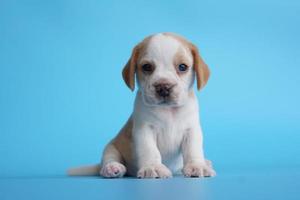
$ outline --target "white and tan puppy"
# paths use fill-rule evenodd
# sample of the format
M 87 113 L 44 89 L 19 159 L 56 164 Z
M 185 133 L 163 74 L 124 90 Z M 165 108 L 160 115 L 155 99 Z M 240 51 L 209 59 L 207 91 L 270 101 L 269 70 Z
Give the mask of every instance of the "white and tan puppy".
M 99 174 L 104 177 L 114 178 L 126 175 L 135 176 L 141 178 L 167 178 L 176 173 L 182 173 L 188 177 L 199 177 L 214 176 L 215 172 L 212 168 L 210 161 L 204 159 L 202 131 L 199 120 L 198 102 L 193 90 L 193 83 L 196 77 L 198 90 L 204 87 L 208 80 L 209 76 L 209 70 L 207 66 L 201 58 L 197 49 L 192 43 L 177 35 L 170 33 L 159 33 L 146 38 L 134 48 L 131 56 L 123 71 L 123 77 L 125 82 L 130 89 L 134 91 L 135 85 L 135 76 L 137 81 L 138 89 L 133 112 L 125 125 L 118 134 L 106 147 L 104 151 L 101 163 L 95 166 L 77 168 L 69 170 L 69 175 L 92 175 Z

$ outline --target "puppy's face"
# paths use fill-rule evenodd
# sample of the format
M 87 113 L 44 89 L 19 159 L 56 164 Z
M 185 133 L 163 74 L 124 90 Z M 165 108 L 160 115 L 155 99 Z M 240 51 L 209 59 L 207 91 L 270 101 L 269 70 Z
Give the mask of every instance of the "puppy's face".
M 128 86 L 133 90 L 134 88 L 134 74 L 136 74 L 139 88 L 141 92 L 144 103 L 150 106 L 171 106 L 175 107 L 184 105 L 188 98 L 189 93 L 192 88 L 196 73 L 198 84 L 198 89 L 204 86 L 207 81 L 209 74 L 208 68 L 202 60 L 195 46 L 179 36 L 168 33 L 164 33 L 148 37 L 134 48 L 132 55 L 123 71 L 123 77 Z
M 188 48 L 172 37 L 161 34 L 153 36 L 145 47 L 144 51 L 138 57 L 136 69 L 138 85 L 141 91 L 144 102 L 148 105 L 179 106 L 182 105 L 186 100 L 189 91 L 192 86 L 194 78 L 193 63 L 193 58 L 191 53 Z

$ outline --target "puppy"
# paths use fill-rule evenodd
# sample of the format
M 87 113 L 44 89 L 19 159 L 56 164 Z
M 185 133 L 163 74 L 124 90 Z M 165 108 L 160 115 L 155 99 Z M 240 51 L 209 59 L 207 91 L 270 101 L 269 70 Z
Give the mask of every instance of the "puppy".
M 78 168 L 69 170 L 69 175 L 92 175 L 99 174 L 104 177 L 111 178 L 117 178 L 125 175 L 134 176 L 141 178 L 168 178 L 175 174 L 182 173 L 187 177 L 207 177 L 216 175 L 209 160 L 205 160 L 203 149 L 203 140 L 201 127 L 199 121 L 198 102 L 193 90 L 193 84 L 196 77 L 198 90 L 204 87 L 208 80 L 210 73 L 208 67 L 204 62 L 200 56 L 197 47 L 182 37 L 172 33 L 160 33 L 147 37 L 134 48 L 130 58 L 123 70 L 123 78 L 127 86 L 133 91 L 135 87 L 135 76 L 137 82 L 138 88 L 133 111 L 127 122 L 116 137 L 106 146 L 103 154 L 101 164 L 94 166 Z

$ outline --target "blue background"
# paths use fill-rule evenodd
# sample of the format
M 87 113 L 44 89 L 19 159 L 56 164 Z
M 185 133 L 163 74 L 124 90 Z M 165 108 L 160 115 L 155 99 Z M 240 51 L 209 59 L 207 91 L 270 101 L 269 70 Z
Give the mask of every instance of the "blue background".
M 121 77 L 121 71 L 129 56 L 134 45 L 149 34 L 166 31 L 180 34 L 191 40 L 200 48 L 203 58 L 211 68 L 211 78 L 205 89 L 197 94 L 200 100 L 202 125 L 204 130 L 205 144 L 205 151 L 208 158 L 212 159 L 219 174 L 230 172 L 255 172 L 276 170 L 287 171 L 299 171 L 300 167 L 300 108 L 299 104 L 300 68 L 300 1 L 236 1 L 120 1 L 69 1 L 65 0 L 37 1 L 0 0 L 0 177 L 63 175 L 68 167 L 98 162 L 105 144 L 115 136 L 132 111 L 134 95 L 125 85 Z

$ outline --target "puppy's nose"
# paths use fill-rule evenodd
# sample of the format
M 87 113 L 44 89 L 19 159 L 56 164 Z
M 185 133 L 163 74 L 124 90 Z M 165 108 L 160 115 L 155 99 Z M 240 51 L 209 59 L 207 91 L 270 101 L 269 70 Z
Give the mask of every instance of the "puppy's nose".
M 160 84 L 156 84 L 154 85 L 156 93 L 157 93 L 157 95 L 164 98 L 169 96 L 171 91 L 171 87 L 172 88 L 171 84 L 165 83 L 158 83 Z

